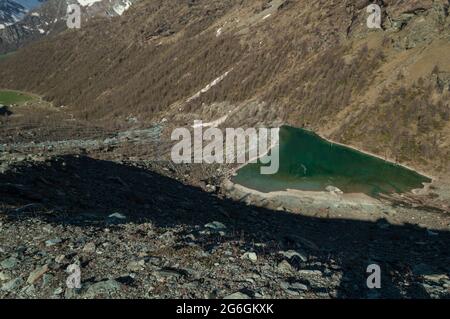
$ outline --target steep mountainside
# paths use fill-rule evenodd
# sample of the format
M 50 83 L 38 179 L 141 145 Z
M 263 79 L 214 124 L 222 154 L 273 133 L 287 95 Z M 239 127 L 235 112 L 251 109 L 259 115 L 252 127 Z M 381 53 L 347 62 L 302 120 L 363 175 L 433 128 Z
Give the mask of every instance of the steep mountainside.
M 379 2 L 383 10 L 382 29 L 369 29 L 366 25 L 368 1 L 257 0 L 253 1 L 229 0 L 140 0 L 122 16 L 111 19 L 92 19 L 79 30 L 71 30 L 26 47 L 13 56 L 0 62 L 0 86 L 34 92 L 42 95 L 56 106 L 71 106 L 76 117 L 103 122 L 108 125 L 122 125 L 131 114 L 142 123 L 168 118 L 173 124 L 192 125 L 193 119 L 216 120 L 227 115 L 226 125 L 276 125 L 283 123 L 310 128 L 331 139 L 358 147 L 432 173 L 449 172 L 450 144 L 450 24 L 448 0 L 406 1 L 388 0 Z

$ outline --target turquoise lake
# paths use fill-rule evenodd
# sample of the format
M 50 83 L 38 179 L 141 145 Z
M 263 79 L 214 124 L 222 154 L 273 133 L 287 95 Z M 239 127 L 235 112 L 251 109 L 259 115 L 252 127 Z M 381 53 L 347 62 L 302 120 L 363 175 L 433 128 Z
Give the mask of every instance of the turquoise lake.
M 281 191 L 289 189 L 294 189 L 310 191 L 324 191 L 327 186 L 334 186 L 346 193 L 362 193 L 375 197 L 381 193 L 387 194 L 394 193 L 403 193 L 418 188 L 422 188 L 424 183 L 431 182 L 430 179 L 404 167 L 358 151 L 351 148 L 329 142 L 311 131 L 287 126 L 282 126 L 280 130 L 280 141 L 279 145 L 280 159 L 280 168 L 277 174 L 265 175 L 260 174 L 260 163 L 249 163 L 237 171 L 237 175 L 232 178 L 233 182 L 261 192 Z

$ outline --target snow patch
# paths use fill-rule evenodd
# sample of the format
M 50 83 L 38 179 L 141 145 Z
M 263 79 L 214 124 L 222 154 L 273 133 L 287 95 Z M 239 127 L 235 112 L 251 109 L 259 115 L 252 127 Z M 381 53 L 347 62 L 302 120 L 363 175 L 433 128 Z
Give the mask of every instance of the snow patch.
M 226 72 L 222 75 L 214 80 L 201 90 L 195 94 L 191 97 L 186 100 L 186 104 L 187 103 L 198 98 L 203 94 L 207 92 L 213 87 L 215 86 L 223 80 L 232 70 L 232 69 Z
M 124 4 L 115 4 L 117 5 L 113 6 L 113 10 L 119 15 L 121 15 L 127 10 L 131 7 L 132 3 L 130 1 L 126 0 L 122 3 Z

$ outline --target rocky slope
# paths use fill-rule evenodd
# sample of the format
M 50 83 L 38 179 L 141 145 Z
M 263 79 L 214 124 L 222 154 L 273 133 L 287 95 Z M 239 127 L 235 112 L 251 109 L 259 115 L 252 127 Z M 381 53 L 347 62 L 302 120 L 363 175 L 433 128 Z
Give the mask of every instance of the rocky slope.
M 182 176 L 179 166 L 145 160 L 110 160 L 115 156 L 124 154 L 123 150 L 94 152 L 88 156 L 52 156 L 29 153 L 26 157 L 13 153 L 6 155 L 9 166 L 0 176 L 0 297 L 7 298 L 295 298 L 448 298 L 450 292 L 448 243 L 450 222 L 447 216 L 399 207 L 384 213 L 385 218 L 369 221 L 315 217 L 262 208 L 228 200 L 211 188 L 207 192 L 176 180 Z M 377 263 L 382 267 L 382 289 L 370 290 L 365 283 L 367 265 Z M 68 265 L 77 264 L 81 271 L 81 289 L 67 288 Z M 203 167 L 185 167 L 191 176 L 209 174 Z

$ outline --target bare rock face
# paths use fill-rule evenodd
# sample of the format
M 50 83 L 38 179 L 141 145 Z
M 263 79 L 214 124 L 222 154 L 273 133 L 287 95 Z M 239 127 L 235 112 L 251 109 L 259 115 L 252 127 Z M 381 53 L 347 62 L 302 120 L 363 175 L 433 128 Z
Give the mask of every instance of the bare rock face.
M 402 1 L 395 0 L 391 1 L 386 1 L 386 13 L 389 20 L 391 20 L 396 28 L 401 28 L 413 18 L 419 16 L 432 14 L 437 15 L 444 19 L 448 15 L 448 11 L 449 5 L 448 1 L 440 0 L 411 1 L 404 2 Z M 438 22 L 443 22 L 442 20 Z
M 401 15 L 408 14 L 414 14 L 428 10 L 432 8 L 434 4 L 444 4 L 447 2 L 443 0 L 436 0 L 438 1 L 430 0 L 412 0 L 408 1 L 394 0 L 386 0 L 385 3 L 387 7 L 386 11 L 388 15 L 395 19 L 400 17 Z
M 447 1 L 439 0 L 435 1 L 429 0 L 427 1 L 409 1 L 401 4 L 397 1 L 387 6 L 386 13 L 386 21 L 385 26 L 387 30 L 397 32 L 404 29 L 407 31 L 407 34 L 398 39 L 395 44 L 398 49 L 409 49 L 414 48 L 423 43 L 431 43 L 435 37 L 439 37 L 445 29 L 447 24 L 448 29 L 449 4 Z

